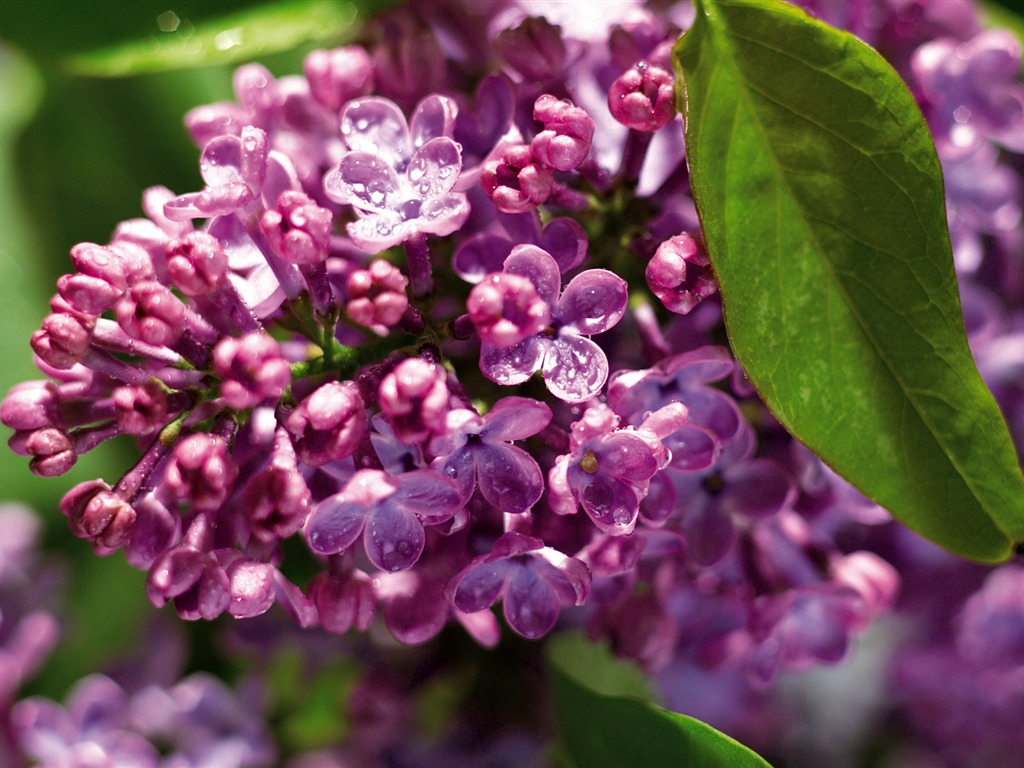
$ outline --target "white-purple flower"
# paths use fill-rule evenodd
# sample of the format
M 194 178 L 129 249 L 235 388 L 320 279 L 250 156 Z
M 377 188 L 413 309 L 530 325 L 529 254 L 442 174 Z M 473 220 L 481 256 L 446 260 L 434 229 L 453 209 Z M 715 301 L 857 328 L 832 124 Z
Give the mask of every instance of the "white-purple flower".
M 349 102 L 341 113 L 342 134 L 349 150 L 341 159 L 338 167 L 324 175 L 324 191 L 332 201 L 354 206 L 358 218 L 347 225 L 348 234 L 358 246 L 371 253 L 377 253 L 404 242 L 416 234 L 448 235 L 460 228 L 469 215 L 470 207 L 465 194 L 453 191 L 462 167 L 461 147 L 451 138 L 456 112 L 454 101 L 434 94 L 420 102 L 409 125 L 397 105 L 382 97 L 369 97 Z

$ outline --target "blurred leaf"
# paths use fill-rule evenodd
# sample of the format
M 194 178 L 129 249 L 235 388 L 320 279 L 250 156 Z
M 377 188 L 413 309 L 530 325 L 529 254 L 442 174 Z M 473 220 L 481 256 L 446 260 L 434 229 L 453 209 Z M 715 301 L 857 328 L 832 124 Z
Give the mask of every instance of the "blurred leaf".
M 71 74 L 102 77 L 114 77 L 240 62 L 268 54 L 288 50 L 307 43 L 338 43 L 352 37 L 362 14 L 383 3 L 325 2 L 321 0 L 289 0 L 275 4 L 258 6 L 226 16 L 193 24 L 170 12 L 161 15 L 158 20 L 166 31 L 157 31 L 143 39 L 68 57 L 62 61 L 63 68 Z
M 736 355 L 763 399 L 787 429 L 849 481 L 916 531 L 958 554 L 983 561 L 1005 560 L 1024 537 L 1024 479 L 1004 420 L 974 365 L 964 329 L 947 228 L 941 169 L 930 133 L 906 85 L 874 49 L 784 3 L 770 0 L 700 0 L 694 24 L 674 51 L 685 94 L 687 153 L 695 199 L 713 268 L 720 284 L 727 330 Z
M 1008 29 L 1017 37 L 1019 41 L 1024 42 L 1024 18 L 1021 14 L 1022 9 L 1019 3 L 1001 2 L 997 0 L 982 0 L 979 4 L 986 27 L 1000 27 Z
M 561 633 L 550 640 L 546 650 L 549 661 L 565 673 L 585 682 L 594 693 L 610 696 L 631 696 L 651 700 L 653 696 L 647 679 L 637 666 L 614 658 L 606 647 L 591 641 L 581 632 Z
M 584 650 L 584 640 L 578 636 L 567 641 L 560 638 L 552 642 L 548 658 L 556 712 L 568 755 L 581 768 L 770 768 L 768 763 L 743 745 L 698 720 L 663 709 L 639 698 L 610 694 L 614 691 L 623 692 L 646 686 L 638 670 L 626 666 L 597 645 Z

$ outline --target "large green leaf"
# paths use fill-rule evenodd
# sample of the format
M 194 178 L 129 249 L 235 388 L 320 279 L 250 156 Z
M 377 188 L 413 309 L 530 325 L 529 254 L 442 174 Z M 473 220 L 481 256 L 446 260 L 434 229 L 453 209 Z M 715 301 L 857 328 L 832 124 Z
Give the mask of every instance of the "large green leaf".
M 611 656 L 607 651 L 576 636 L 558 637 L 549 648 L 549 666 L 551 670 L 554 702 L 565 746 L 573 762 L 582 768 L 770 768 L 769 764 L 749 749 L 699 720 L 666 710 L 638 697 L 644 695 L 646 686 L 642 675 Z
M 836 30 L 783 3 L 770 0 L 698 0 L 695 23 L 675 47 L 675 60 L 684 85 L 686 139 L 693 189 L 712 264 L 720 284 L 727 329 L 736 354 L 760 394 L 783 424 L 837 471 L 915 530 L 957 553 L 983 561 L 1004 560 L 1024 534 L 1024 482 L 1005 423 L 976 370 L 966 341 L 946 224 L 940 165 L 926 125 L 906 85 L 877 53 L 848 34 Z
M 195 24 L 169 11 L 154 20 L 158 23 L 145 38 L 79 54 L 64 59 L 63 66 L 69 72 L 76 75 L 111 77 L 182 69 L 244 61 L 256 57 L 288 50 L 307 43 L 335 44 L 353 36 L 364 15 L 387 4 L 381 1 L 356 3 L 344 0 L 325 2 L 321 0 L 283 0 L 273 4 L 261 5 Z

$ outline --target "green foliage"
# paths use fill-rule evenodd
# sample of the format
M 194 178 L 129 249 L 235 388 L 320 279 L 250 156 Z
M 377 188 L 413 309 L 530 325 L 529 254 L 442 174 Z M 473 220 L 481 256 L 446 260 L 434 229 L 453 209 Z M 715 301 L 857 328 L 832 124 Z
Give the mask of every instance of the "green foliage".
M 926 125 L 906 85 L 873 49 L 783 3 L 771 0 L 700 0 L 695 23 L 676 46 L 675 59 L 684 87 L 687 150 L 693 189 L 712 264 L 719 281 L 730 342 L 756 388 L 783 425 L 843 476 L 914 529 L 960 555 L 984 561 L 1001 561 L 1024 536 L 1024 482 L 1005 423 L 976 370 L 966 341 L 946 224 L 941 168 Z
M 581 636 L 562 635 L 550 644 L 548 660 L 551 673 L 553 697 L 566 752 L 577 766 L 589 768 L 770 768 L 769 764 L 746 747 L 698 720 L 663 709 L 645 700 L 646 683 L 640 671 L 617 660 L 604 648 L 587 643 Z
M 160 15 L 160 25 L 146 38 L 74 55 L 64 60 L 64 66 L 71 74 L 103 77 L 113 77 L 242 62 L 258 56 L 290 50 L 306 43 L 336 44 L 350 38 L 361 19 L 361 7 L 352 2 L 324 2 L 320 0 L 288 0 L 274 4 L 257 6 L 194 24 L 177 16 Z

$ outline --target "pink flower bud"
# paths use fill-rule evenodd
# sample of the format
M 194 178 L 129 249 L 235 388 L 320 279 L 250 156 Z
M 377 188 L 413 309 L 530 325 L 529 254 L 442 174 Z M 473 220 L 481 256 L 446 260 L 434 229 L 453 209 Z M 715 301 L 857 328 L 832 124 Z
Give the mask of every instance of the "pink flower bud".
M 131 337 L 155 346 L 168 346 L 174 344 L 180 337 L 184 328 L 185 308 L 181 301 L 165 286 L 153 280 L 148 280 L 139 283 L 131 288 L 117 305 L 116 312 L 118 322 L 124 331 Z
M 382 259 L 378 259 L 372 262 L 367 269 L 356 270 L 348 277 L 347 288 L 350 299 L 345 309 L 354 321 L 366 327 L 381 326 L 394 326 L 399 322 L 408 306 L 408 299 L 406 291 L 409 281 L 397 267 Z
M 717 286 L 710 268 L 710 262 L 699 243 L 687 233 L 682 233 L 662 243 L 646 267 L 645 275 L 650 289 L 670 311 L 679 314 L 687 314 L 701 301 L 717 292 Z
M 198 231 L 189 233 L 180 239 L 170 241 L 166 247 L 167 272 L 176 287 L 188 296 L 198 296 L 210 293 L 216 288 L 227 272 L 228 260 L 218 239 L 204 232 Z
M 500 211 L 507 213 L 520 213 L 534 209 L 549 198 L 554 184 L 554 177 L 551 169 L 534 158 L 530 147 L 526 145 L 513 145 L 506 148 L 499 158 L 484 163 L 481 169 L 480 182 L 484 191 Z
M 492 273 L 474 287 L 467 300 L 467 313 L 472 320 L 482 341 L 502 348 L 511 346 L 544 330 L 550 323 L 550 307 L 538 294 L 532 281 L 521 275 L 505 273 Z
M 323 385 L 300 403 L 287 418 L 284 426 L 295 438 L 295 448 L 301 461 L 312 466 L 319 466 L 351 455 L 359 444 L 367 428 L 366 407 L 354 383 L 334 381 Z
M 84 316 L 78 316 L 63 312 L 50 314 L 44 319 L 41 329 L 33 334 L 30 342 L 34 351 L 46 364 L 58 369 L 69 369 L 82 360 L 89 348 L 94 322 Z
M 412 444 L 417 443 L 431 436 L 434 430 L 442 426 L 448 411 L 449 396 L 444 369 L 435 364 L 419 358 L 413 358 L 404 361 L 382 380 L 379 391 L 379 404 L 383 412 L 389 417 L 396 436 L 404 442 Z
M 221 379 L 221 394 L 231 407 L 240 410 L 252 407 L 264 400 L 279 398 L 291 381 L 291 369 L 281 352 L 278 342 L 266 334 L 253 332 L 239 339 L 227 337 L 218 342 L 213 351 L 213 366 L 216 373 Z
M 69 436 L 61 430 L 51 427 L 35 430 L 28 437 L 24 444 L 24 452 L 34 457 L 30 462 L 30 469 L 34 474 L 44 477 L 54 477 L 65 473 L 74 465 L 77 459 L 73 443 Z
M 315 50 L 309 53 L 304 62 L 304 71 L 311 93 L 315 99 L 334 111 L 338 111 L 349 100 L 368 94 L 373 90 L 374 82 L 373 64 L 367 52 L 361 46 L 349 46 L 328 50 Z
M 534 137 L 531 143 L 531 150 L 535 158 L 557 170 L 567 171 L 577 167 L 586 159 L 589 154 L 595 127 L 594 122 L 584 110 L 549 94 L 545 94 L 537 98 L 534 107 L 534 118 L 544 124 L 544 130 Z
M 223 438 L 205 433 L 194 433 L 185 437 L 175 446 L 165 474 L 165 487 L 177 500 L 190 502 L 192 507 L 199 510 L 219 508 L 231 491 L 238 475 L 238 469 L 229 453 L 228 447 Z
M 618 78 L 609 89 L 608 100 L 609 109 L 616 120 L 632 129 L 647 132 L 653 132 L 668 124 L 675 115 L 674 81 L 672 75 L 662 68 L 641 61 Z
M 308 265 L 320 263 L 326 258 L 330 242 L 333 219 L 330 211 L 317 205 L 304 193 L 288 189 L 278 197 L 277 210 L 267 210 L 260 219 L 260 227 L 274 252 L 287 263 Z

